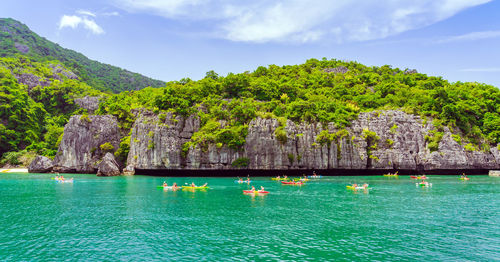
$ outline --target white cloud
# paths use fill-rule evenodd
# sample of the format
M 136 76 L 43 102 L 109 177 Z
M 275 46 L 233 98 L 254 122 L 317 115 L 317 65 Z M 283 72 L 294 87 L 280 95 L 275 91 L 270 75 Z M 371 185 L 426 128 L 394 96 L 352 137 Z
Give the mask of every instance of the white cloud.
M 483 31 L 481 32 L 473 32 L 461 35 L 456 36 L 452 36 L 436 41 L 439 43 L 457 42 L 466 41 L 471 41 L 487 39 L 492 38 L 496 38 L 500 37 L 500 31 Z
M 93 12 L 86 10 L 79 10 L 77 11 L 76 12 L 76 13 L 84 16 L 89 16 L 96 17 L 96 16 Z
M 112 12 L 105 12 L 100 14 L 100 15 L 105 16 L 119 16 L 120 14 L 118 12 L 114 11 Z
M 74 29 L 82 22 L 82 18 L 78 16 L 73 16 L 63 15 L 63 16 L 60 20 L 59 25 L 59 29 L 61 29 L 65 27 L 70 27 Z
M 97 25 L 95 21 L 84 18 L 83 21 L 84 28 L 85 28 L 91 31 L 92 33 L 97 34 L 104 34 L 104 30 L 98 25 Z
M 363 0 L 279 0 L 275 1 L 255 0 L 174 0 L 167 1 L 158 0 L 112 0 L 117 7 L 133 12 L 139 12 L 150 13 L 172 19 L 187 21 L 203 21 L 212 26 L 212 32 L 218 32 L 217 36 L 235 41 L 255 42 L 286 41 L 304 42 L 328 39 L 339 41 L 363 41 L 383 38 L 406 31 L 426 26 L 446 19 L 468 8 L 489 2 L 492 0 Z
M 459 71 L 463 72 L 500 72 L 500 68 L 469 68 L 467 69 L 463 69 Z
M 59 22 L 59 28 L 60 30 L 66 27 L 71 27 L 69 28 L 76 29 L 80 25 L 94 34 L 105 34 L 104 30 L 92 19 L 97 15 L 88 11 L 80 10 L 76 12 L 81 16 L 75 15 L 63 15 Z

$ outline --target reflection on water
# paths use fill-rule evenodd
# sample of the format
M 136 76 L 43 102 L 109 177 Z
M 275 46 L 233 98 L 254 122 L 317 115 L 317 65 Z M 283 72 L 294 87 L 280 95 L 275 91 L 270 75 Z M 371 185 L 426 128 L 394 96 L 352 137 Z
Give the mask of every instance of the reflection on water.
M 266 178 L 252 178 L 252 185 L 235 183 L 233 178 L 164 178 L 137 176 L 129 177 L 98 178 L 92 175 L 76 175 L 74 184 L 59 184 L 50 179 L 50 175 L 2 174 L 0 178 L 0 261 L 39 260 L 83 260 L 87 261 L 118 260 L 295 260 L 421 260 L 498 260 L 500 244 L 500 179 L 477 175 L 465 183 L 456 177 L 430 176 L 431 187 L 420 187 L 407 177 L 326 177 L 309 181 L 304 186 L 286 186 Z M 199 186 L 207 182 L 211 188 L 204 190 L 165 190 L 157 187 L 163 183 L 184 185 L 193 182 Z M 265 188 L 270 194 L 242 194 L 252 186 Z M 346 186 L 354 183 L 370 185 L 368 190 L 347 190 Z

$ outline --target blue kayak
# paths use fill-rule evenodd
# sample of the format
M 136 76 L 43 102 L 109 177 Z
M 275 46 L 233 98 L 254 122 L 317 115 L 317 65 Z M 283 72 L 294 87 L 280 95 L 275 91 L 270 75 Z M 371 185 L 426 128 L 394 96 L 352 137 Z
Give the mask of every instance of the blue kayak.
M 242 181 L 236 180 L 233 182 L 241 184 L 244 183 L 250 183 L 253 181 L 249 180 L 251 181 L 244 180 Z

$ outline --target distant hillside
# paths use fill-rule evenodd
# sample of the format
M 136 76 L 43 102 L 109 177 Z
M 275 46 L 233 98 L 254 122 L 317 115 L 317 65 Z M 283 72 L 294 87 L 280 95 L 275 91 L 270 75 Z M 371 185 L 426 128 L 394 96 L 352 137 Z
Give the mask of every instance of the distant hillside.
M 0 57 L 12 57 L 20 54 L 30 57 L 32 60 L 41 62 L 53 60 L 59 60 L 67 67 L 79 76 L 80 80 L 97 89 L 104 91 L 110 91 L 116 93 L 128 90 L 137 90 L 142 89 L 148 86 L 157 87 L 166 85 L 163 81 L 156 80 L 111 65 L 105 64 L 89 59 L 85 56 L 75 51 L 63 48 L 57 44 L 47 40 L 33 32 L 25 25 L 13 19 L 7 18 L 0 18 Z

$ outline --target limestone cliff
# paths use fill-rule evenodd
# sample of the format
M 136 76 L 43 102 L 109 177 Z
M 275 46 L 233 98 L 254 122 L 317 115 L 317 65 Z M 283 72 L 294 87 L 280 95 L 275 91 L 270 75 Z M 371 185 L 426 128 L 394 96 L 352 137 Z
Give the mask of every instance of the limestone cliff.
M 331 124 L 324 126 L 320 124 L 296 124 L 289 120 L 284 128 L 287 135 L 286 141 L 279 141 L 274 134 L 279 125 L 278 120 L 258 118 L 250 122 L 245 146 L 239 150 L 232 149 L 225 146 L 210 145 L 206 148 L 194 147 L 183 153 L 182 146 L 199 129 L 200 123 L 196 117 L 183 118 L 169 114 L 164 118 L 151 113 L 142 114 L 136 121 L 132 130 L 127 170 L 140 169 L 233 169 L 232 163 L 238 159 L 248 159 L 247 169 L 353 169 L 402 169 L 419 171 L 463 169 L 492 169 L 500 167 L 500 154 L 496 148 L 486 151 L 468 151 L 451 137 L 452 133 L 445 127 L 443 131 L 444 134 L 437 151 L 432 152 L 428 149 L 426 137 L 433 128 L 433 124 L 424 122 L 419 116 L 410 115 L 400 111 L 380 111 L 360 114 L 357 120 L 344 130 L 338 130 Z M 316 141 L 324 129 L 330 134 L 338 134 L 326 141 Z M 366 134 L 367 130 L 375 135 L 372 139 Z
M 54 161 L 54 171 L 61 172 L 94 173 L 97 171 L 97 166 L 107 150 L 113 152 L 118 148 L 120 141 L 118 126 L 116 118 L 108 115 L 98 116 L 75 115 L 71 117 L 64 129 L 64 134 Z M 100 148 L 104 143 L 109 143 L 113 149 Z

